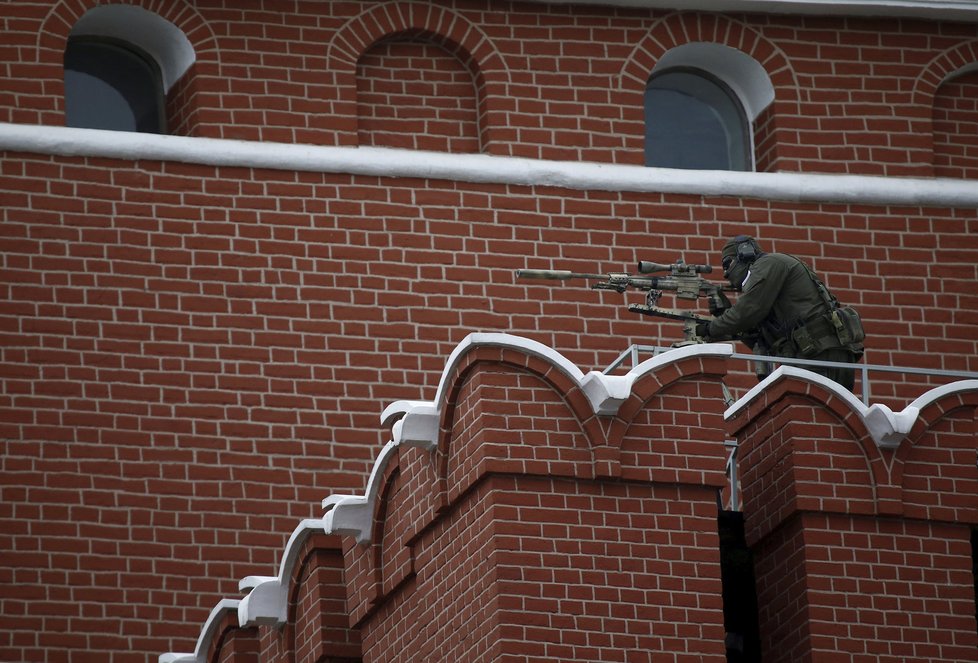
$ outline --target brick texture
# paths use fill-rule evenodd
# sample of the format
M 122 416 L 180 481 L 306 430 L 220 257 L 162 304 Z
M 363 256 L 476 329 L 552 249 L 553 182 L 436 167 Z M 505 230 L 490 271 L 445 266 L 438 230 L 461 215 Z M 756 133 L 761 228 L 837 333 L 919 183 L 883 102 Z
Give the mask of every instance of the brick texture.
M 360 58 L 357 71 L 358 141 L 360 145 L 433 150 L 457 153 L 479 152 L 478 105 L 473 75 L 453 54 L 427 41 L 389 41 L 378 44 Z
M 86 635 L 63 639 L 58 624 L 85 617 L 81 606 L 58 597 L 87 591 L 116 620 L 129 649 L 153 652 L 187 648 L 185 644 L 218 597 L 236 595 L 237 578 L 266 572 L 298 519 L 319 515 L 317 504 L 327 493 L 358 491 L 382 440 L 376 417 L 391 400 L 430 397 L 447 354 L 470 331 L 511 331 L 545 342 L 586 368 L 607 366 L 629 342 L 668 344 L 679 339 L 679 326 L 635 318 L 622 305 L 635 297 L 589 291 L 584 287 L 514 283 L 512 270 L 524 267 L 618 270 L 644 259 L 712 262 L 725 236 L 751 229 L 771 248 L 808 257 L 840 298 L 859 307 L 869 330 L 868 362 L 978 370 L 972 311 L 976 309 L 975 211 L 778 203 L 716 198 L 575 191 L 198 167 L 176 164 L 10 154 L 0 165 L 4 304 L 2 312 L 3 518 L 11 592 L 4 599 L 12 658 L 39 659 L 50 648 L 99 650 Z M 873 398 L 900 407 L 923 390 L 920 380 L 874 376 Z M 741 394 L 754 380 L 738 367 L 728 382 Z M 674 436 L 683 425 L 704 428 L 694 419 L 665 428 L 654 422 L 656 435 Z M 713 398 L 684 390 L 678 399 Z M 114 560 L 120 556 L 127 560 L 122 576 Z
M 589 191 L 223 167 L 7 152 L 0 160 L 0 545 L 0 660 L 125 662 L 189 648 L 217 599 L 237 595 L 238 578 L 270 572 L 297 520 L 317 516 L 325 494 L 360 491 L 382 441 L 376 417 L 391 400 L 431 398 L 447 355 L 471 331 L 509 331 L 551 345 L 584 369 L 606 367 L 628 344 L 679 341 L 679 326 L 629 315 L 625 297 L 584 287 L 514 283 L 513 270 L 526 267 L 605 271 L 626 269 L 640 259 L 711 263 L 726 236 L 752 231 L 769 248 L 808 258 L 839 298 L 860 308 L 870 334 L 866 359 L 872 363 L 977 371 L 978 210 Z M 759 170 L 975 178 L 974 73 L 952 76 L 978 60 L 976 25 L 938 21 L 715 14 L 529 3 L 501 10 L 492 2 L 309 3 L 136 0 L 185 32 L 197 61 L 167 96 L 169 127 L 179 135 L 344 146 L 388 146 L 638 165 L 642 159 L 641 94 L 651 68 L 670 47 L 702 39 L 736 47 L 754 57 L 770 75 L 777 97 L 755 125 Z M 540 516 L 535 545 L 545 545 L 547 499 L 573 505 L 576 485 L 593 513 L 655 508 L 669 528 L 693 523 L 697 547 L 712 547 L 703 500 L 722 482 L 717 378 L 728 369 L 704 366 L 641 382 L 614 422 L 588 418 L 582 394 L 557 376 L 485 374 L 457 402 L 483 442 L 457 465 L 430 465 L 422 453 L 406 452 L 390 467 L 387 528 L 375 550 L 344 552 L 351 632 L 332 640 L 356 650 L 353 632 L 368 620 L 397 620 L 405 592 L 440 591 L 422 572 L 473 553 L 465 532 L 502 514 Z M 968 409 L 939 417 L 892 461 L 902 475 L 869 497 L 866 478 L 890 477 L 884 457 L 859 460 L 868 447 L 830 404 L 810 422 L 787 409 L 757 428 L 797 441 L 773 457 L 793 465 L 790 485 L 773 476 L 758 479 L 771 535 L 785 505 L 804 496 L 807 509 L 875 509 L 931 527 L 944 540 L 970 507 L 961 463 L 973 456 Z M 56 127 L 64 124 L 62 54 L 71 27 L 97 0 L 9 0 L 0 13 L 0 121 Z M 236 635 L 241 652 L 317 657 L 337 614 L 337 560 L 310 562 L 292 635 Z M 484 602 L 491 566 L 469 566 L 458 599 L 474 606 L 462 622 L 432 626 L 458 659 L 511 655 L 489 643 L 488 613 L 526 642 L 540 633 L 516 622 L 528 608 Z M 575 623 L 589 633 L 606 627 L 638 648 L 666 646 L 657 634 L 631 634 L 636 615 L 621 616 L 624 579 L 603 569 L 608 614 Z M 873 399 L 900 408 L 942 378 L 874 375 Z M 406 631 L 363 638 L 364 651 L 381 659 L 414 636 Z M 655 619 L 694 619 L 716 608 L 694 591 L 695 606 L 672 604 Z M 611 657 L 612 648 L 595 634 L 567 655 Z M 515 411 L 479 413 L 471 394 L 520 405 Z M 746 368 L 732 365 L 725 379 L 738 395 L 754 384 Z M 507 566 L 542 579 L 542 556 L 510 559 Z M 514 425 L 538 446 L 514 448 L 507 436 Z M 656 495 L 639 500 L 628 482 L 656 484 Z M 690 628 L 669 635 L 670 646 L 705 635 Z M 583 552 L 559 568 L 580 578 Z M 514 503 L 524 490 L 539 497 L 537 507 Z M 511 518 L 492 541 L 515 535 Z M 660 572 L 649 565 L 636 572 L 645 582 Z M 437 541 L 460 537 L 457 549 L 438 548 Z M 680 585 L 690 568 L 673 559 Z M 848 529 L 869 531 L 868 521 L 853 520 Z M 563 401 L 537 400 L 557 390 Z M 828 480 L 835 493 L 815 493 Z
M 743 413 L 729 425 L 740 441 L 742 477 L 747 539 L 755 551 L 761 641 L 765 661 L 821 660 L 828 657 L 848 661 L 873 660 L 974 661 L 978 651 L 971 532 L 978 520 L 978 471 L 975 438 L 975 395 L 971 392 L 939 398 L 924 409 L 915 427 L 896 450 L 881 450 L 865 439 L 866 434 L 845 406 L 821 389 L 806 387 L 789 378 L 782 389 L 771 390 L 750 412 Z
M 402 447 L 398 462 L 388 465 L 372 543 L 348 548 L 347 565 L 352 621 L 363 629 L 364 661 L 420 660 L 435 656 L 467 661 L 496 660 L 636 661 L 650 655 L 671 660 L 724 660 L 715 491 L 709 484 L 722 479 L 722 440 L 714 433 L 712 443 L 702 442 L 704 456 L 713 458 L 693 474 L 678 478 L 667 459 L 670 447 L 667 440 L 645 439 L 645 449 L 663 449 L 663 455 L 649 454 L 643 461 L 652 464 L 652 476 L 635 474 L 635 480 L 596 479 L 601 446 L 573 403 L 573 392 L 562 398 L 562 381 L 537 360 L 489 351 L 475 353 L 458 369 L 443 423 L 451 433 L 435 453 Z M 665 371 L 642 400 L 646 409 L 669 405 L 677 386 L 695 378 Z M 441 509 L 417 508 L 433 502 L 428 493 L 445 490 Z M 632 457 L 621 440 L 621 478 Z M 630 425 L 629 434 L 641 435 L 641 422 Z M 708 408 L 719 418 L 720 400 Z M 683 446 L 692 447 L 699 438 L 694 434 Z M 660 392 L 662 400 L 647 397 Z
M 187 135 L 338 145 L 405 145 L 531 157 L 641 164 L 643 136 L 642 93 L 653 65 L 669 48 L 693 41 L 716 42 L 742 50 L 763 65 L 776 89 L 776 103 L 757 121 L 758 163 L 761 169 L 872 174 L 974 176 L 974 156 L 959 143 L 970 144 L 974 120 L 967 119 L 968 90 L 939 85 L 956 70 L 976 60 L 978 32 L 974 25 L 923 21 L 789 16 L 726 16 L 693 12 L 524 5 L 499 13 L 488 3 L 301 3 L 293 7 L 271 2 L 232 8 L 218 2 L 140 2 L 184 31 L 197 53 L 197 63 L 172 92 L 169 107 L 171 129 Z M 11 1 L 3 21 L 5 68 L 0 120 L 55 125 L 63 123 L 61 56 L 70 27 L 96 0 L 32 2 Z M 380 98 L 403 100 L 404 93 L 413 101 L 397 104 L 398 116 Z M 434 96 L 449 105 L 416 104 Z M 399 91 L 383 88 L 394 81 Z
M 935 98 L 934 109 L 934 148 L 935 174 L 944 177 L 960 177 L 972 179 L 978 177 L 978 104 L 978 73 L 971 73 L 956 78 L 942 85 Z

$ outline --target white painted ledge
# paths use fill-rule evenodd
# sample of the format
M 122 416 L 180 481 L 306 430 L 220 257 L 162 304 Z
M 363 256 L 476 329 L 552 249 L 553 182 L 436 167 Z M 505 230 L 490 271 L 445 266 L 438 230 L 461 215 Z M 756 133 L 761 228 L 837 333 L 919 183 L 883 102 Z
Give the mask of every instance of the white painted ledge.
M 399 445 L 395 440 L 391 440 L 382 449 L 375 462 L 367 482 L 365 495 L 331 495 L 322 500 L 322 506 L 326 511 L 322 520 L 326 533 L 354 536 L 358 543 L 366 543 L 370 541 L 372 534 L 373 517 L 377 498 L 386 468 L 396 452 Z
M 605 375 L 599 371 L 591 371 L 587 374 L 554 349 L 536 341 L 515 335 L 502 333 L 472 333 L 457 345 L 446 362 L 434 399 L 430 401 L 397 401 L 389 405 L 381 415 L 381 425 L 394 428 L 394 440 L 398 441 L 406 436 L 413 445 L 435 448 L 441 409 L 457 365 L 468 352 L 478 347 L 497 347 L 540 358 L 554 366 L 582 388 L 596 415 L 614 415 L 621 404 L 630 394 L 632 384 L 644 374 L 666 364 L 694 356 L 730 356 L 733 352 L 733 346 L 723 343 L 690 345 L 667 351 L 641 363 L 622 376 Z M 411 420 L 424 417 L 420 422 Z
M 473 154 L 459 154 L 378 148 L 353 148 L 198 138 L 59 127 L 0 123 L 0 150 L 50 155 L 87 156 L 129 160 L 144 159 L 221 166 L 395 177 L 426 178 L 439 180 L 536 186 L 550 186 L 578 190 L 620 191 L 744 197 L 774 200 L 949 207 L 978 207 L 978 184 L 975 180 L 877 177 L 850 175 L 683 170 L 569 161 L 552 161 Z
M 978 5 L 972 0 L 683 0 L 681 9 L 689 11 L 696 10 L 723 12 L 744 12 L 846 16 L 881 16 L 927 18 L 933 20 L 948 20 L 971 21 L 978 20 Z M 580 4 L 674 10 L 678 5 L 676 0 L 530 0 L 547 4 Z
M 206 663 L 206 656 L 211 644 L 218 635 L 216 631 L 218 625 L 225 614 L 237 610 L 240 601 L 232 599 L 222 599 L 211 611 L 201 630 L 193 653 L 169 653 L 161 654 L 158 659 L 158 663 Z
M 392 428 L 392 438 L 378 455 L 370 475 L 364 495 L 330 495 L 321 502 L 325 511 L 323 519 L 325 532 L 354 536 L 359 544 L 368 543 L 371 539 L 377 497 L 385 471 L 398 447 L 403 445 L 432 450 L 437 449 L 442 411 L 458 365 L 468 353 L 482 347 L 509 349 L 524 355 L 538 357 L 562 372 L 581 388 L 595 414 L 613 416 L 630 395 L 634 383 L 644 375 L 667 364 L 695 356 L 712 357 L 727 357 L 733 353 L 732 345 L 724 343 L 690 345 L 662 353 L 636 366 L 625 375 L 613 376 L 594 371 L 585 374 L 564 356 L 552 348 L 533 340 L 509 334 L 497 333 L 472 333 L 459 343 L 448 358 L 433 401 L 397 401 L 388 406 L 381 415 L 381 425 Z
M 248 593 L 237 605 L 238 622 L 241 627 L 257 625 L 276 625 L 286 623 L 288 616 L 288 590 L 301 547 L 310 536 L 325 529 L 321 518 L 301 520 L 287 542 L 278 575 L 274 576 L 248 576 L 239 581 L 239 590 Z
M 782 365 L 764 380 L 756 385 L 726 410 L 723 417 L 727 420 L 732 419 L 770 388 L 783 379 L 791 377 L 822 386 L 843 400 L 863 421 L 872 439 L 880 449 L 896 449 L 911 431 L 917 420 L 922 409 L 939 399 L 956 392 L 978 391 L 978 380 L 961 380 L 929 390 L 898 413 L 883 404 L 873 404 L 867 407 L 848 390 L 826 377 L 798 367 Z
M 620 376 L 606 375 L 597 371 L 592 371 L 585 376 L 582 382 L 582 389 L 588 397 L 596 414 L 614 415 L 629 396 L 635 382 L 644 375 L 665 365 L 691 357 L 729 357 L 735 351 L 730 343 L 709 343 L 707 344 L 693 344 L 666 351 L 640 363 L 631 369 L 627 374 Z

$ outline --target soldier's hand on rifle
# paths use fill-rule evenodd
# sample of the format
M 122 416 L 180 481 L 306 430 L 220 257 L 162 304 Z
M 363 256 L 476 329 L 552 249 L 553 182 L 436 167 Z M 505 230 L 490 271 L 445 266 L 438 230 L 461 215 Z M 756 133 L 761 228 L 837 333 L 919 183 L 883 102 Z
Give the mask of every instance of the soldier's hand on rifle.
M 710 312 L 714 317 L 718 317 L 733 306 L 725 294 L 720 289 L 715 294 L 709 297 L 708 302 Z
M 696 325 L 696 335 L 701 338 L 705 339 L 709 338 L 709 322 L 701 322 Z

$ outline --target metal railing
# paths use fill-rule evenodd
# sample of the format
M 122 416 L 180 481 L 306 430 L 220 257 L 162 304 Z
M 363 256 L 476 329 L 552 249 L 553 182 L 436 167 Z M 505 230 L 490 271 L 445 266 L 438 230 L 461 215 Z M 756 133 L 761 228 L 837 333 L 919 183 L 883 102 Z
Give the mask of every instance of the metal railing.
M 733 359 L 782 364 L 804 367 L 809 366 L 836 367 L 854 369 L 859 375 L 863 403 L 868 406 L 871 394 L 871 382 L 869 378 L 870 371 L 919 375 L 934 377 L 953 377 L 969 379 L 978 379 L 978 372 L 956 371 L 935 369 L 874 364 L 838 362 L 783 357 L 736 352 L 728 356 Z M 633 344 L 620 354 L 616 360 L 601 372 L 608 374 L 624 364 L 626 360 L 631 360 L 631 367 L 639 365 L 639 353 L 650 353 L 654 356 L 675 348 L 669 347 Z
M 812 366 L 852 368 L 859 374 L 863 405 L 869 406 L 871 393 L 870 371 L 878 372 L 953 378 L 978 379 L 978 372 L 957 371 L 874 364 L 837 362 L 791 358 L 735 352 L 728 356 L 733 359 L 776 364 L 784 364 L 803 367 Z M 726 462 L 726 471 L 730 492 L 729 508 L 734 511 L 739 510 L 739 478 L 737 464 L 738 441 L 729 439 L 724 441 L 724 447 L 730 452 Z M 615 361 L 601 372 L 609 374 L 629 360 L 633 368 L 640 363 L 639 353 L 650 353 L 654 356 L 674 348 L 668 347 L 633 344 L 620 354 Z M 725 384 L 721 383 L 728 406 L 734 402 Z

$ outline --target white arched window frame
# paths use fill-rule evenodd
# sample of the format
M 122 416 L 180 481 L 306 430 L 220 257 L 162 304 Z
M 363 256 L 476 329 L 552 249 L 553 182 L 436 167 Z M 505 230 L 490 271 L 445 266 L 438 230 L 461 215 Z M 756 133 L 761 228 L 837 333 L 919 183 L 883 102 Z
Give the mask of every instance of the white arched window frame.
M 755 170 L 754 139 L 754 124 L 757 118 L 774 100 L 774 88 L 766 71 L 755 59 L 739 50 L 721 44 L 705 42 L 692 42 L 669 50 L 658 61 L 650 74 L 650 83 L 658 76 L 671 71 L 702 72 L 704 79 L 713 80 L 738 103 L 746 121 L 746 150 L 749 156 L 748 170 Z
M 155 81 L 146 89 L 157 98 L 146 103 L 161 104 L 172 87 L 189 69 L 195 61 L 195 52 L 186 35 L 172 23 L 152 12 L 132 5 L 110 4 L 96 7 L 85 13 L 73 27 L 69 35 L 67 53 L 72 53 L 72 45 L 83 45 L 99 57 L 111 57 L 112 48 L 118 51 L 121 65 L 137 66 L 141 59 L 148 65 L 146 70 Z M 94 86 L 111 87 L 98 80 L 97 71 L 99 64 L 94 65 L 94 77 L 91 70 L 81 73 L 66 69 L 66 94 L 84 94 L 86 83 L 90 81 Z M 66 109 L 69 113 L 69 124 L 72 100 L 66 98 Z M 86 51 L 79 49 L 83 59 Z

